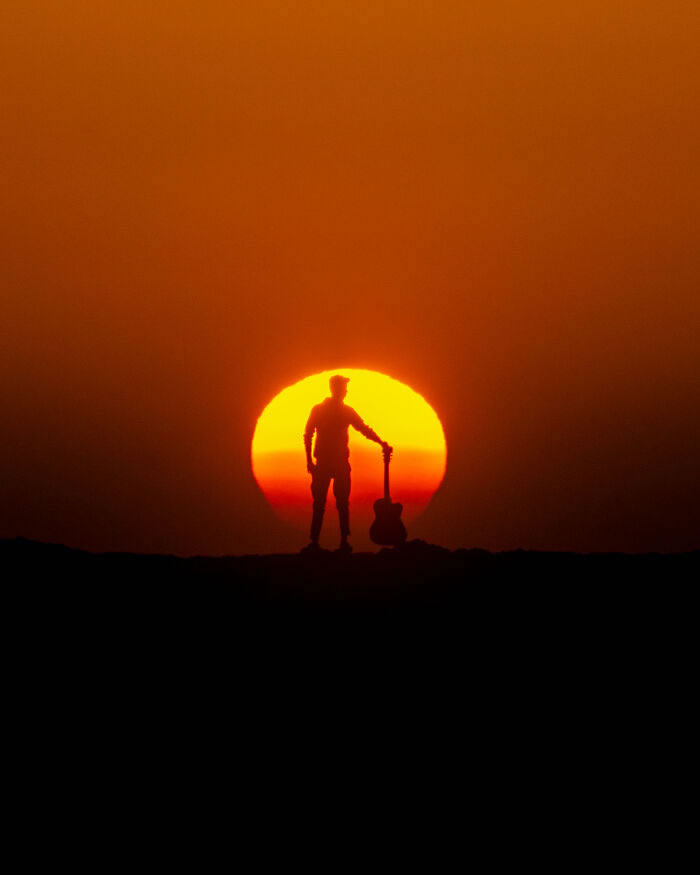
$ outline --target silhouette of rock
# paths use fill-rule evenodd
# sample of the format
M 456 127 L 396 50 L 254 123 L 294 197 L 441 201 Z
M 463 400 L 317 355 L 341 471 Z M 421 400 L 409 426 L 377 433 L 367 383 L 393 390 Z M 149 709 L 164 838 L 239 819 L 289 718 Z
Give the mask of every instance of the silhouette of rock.
M 433 557 L 450 555 L 451 551 L 447 548 L 437 545 L 429 543 L 421 539 L 412 539 L 401 545 L 398 545 L 395 549 L 404 555 L 411 556 L 420 556 Z

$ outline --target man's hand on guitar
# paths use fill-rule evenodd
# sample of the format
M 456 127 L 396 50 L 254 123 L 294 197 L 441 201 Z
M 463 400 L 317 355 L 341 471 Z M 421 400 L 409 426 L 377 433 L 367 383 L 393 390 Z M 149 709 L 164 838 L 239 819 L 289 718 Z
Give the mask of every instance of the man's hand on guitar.
M 381 445 L 384 453 L 390 456 L 393 452 L 393 447 L 390 446 L 387 442 L 383 441 Z

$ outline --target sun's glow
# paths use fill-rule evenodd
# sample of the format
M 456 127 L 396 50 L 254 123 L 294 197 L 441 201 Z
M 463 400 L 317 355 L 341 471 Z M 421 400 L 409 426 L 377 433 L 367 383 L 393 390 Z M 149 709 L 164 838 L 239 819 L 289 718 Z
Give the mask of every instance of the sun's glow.
M 251 447 L 251 462 L 255 479 L 272 507 L 280 517 L 300 528 L 308 528 L 311 514 L 310 476 L 306 470 L 303 433 L 311 407 L 330 395 L 328 380 L 334 373 L 350 377 L 345 403 L 354 408 L 363 420 L 395 448 L 390 467 L 391 497 L 404 505 L 403 519 L 408 524 L 423 511 L 442 480 L 446 465 L 446 443 L 443 429 L 437 414 L 423 397 L 408 386 L 384 374 L 368 370 L 349 368 L 338 368 L 312 375 L 284 389 L 266 406 L 257 423 Z M 350 501 L 353 541 L 363 542 L 373 516 L 373 501 L 383 496 L 383 464 L 381 447 L 349 427 L 349 438 L 352 487 Z M 324 532 L 337 533 L 338 524 L 331 484 L 328 495 Z

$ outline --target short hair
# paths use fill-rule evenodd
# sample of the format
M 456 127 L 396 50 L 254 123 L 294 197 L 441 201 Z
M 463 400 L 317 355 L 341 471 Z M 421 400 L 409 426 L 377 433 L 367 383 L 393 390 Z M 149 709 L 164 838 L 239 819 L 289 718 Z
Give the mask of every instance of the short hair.
M 335 375 L 329 378 L 329 384 L 332 392 L 335 387 L 344 387 L 348 383 L 350 378 L 345 377 L 340 375 Z

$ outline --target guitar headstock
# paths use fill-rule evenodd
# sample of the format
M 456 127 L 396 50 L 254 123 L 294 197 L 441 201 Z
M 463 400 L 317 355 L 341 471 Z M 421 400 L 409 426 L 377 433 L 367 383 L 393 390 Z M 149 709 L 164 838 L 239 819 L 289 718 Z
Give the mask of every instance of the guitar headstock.
M 390 461 L 391 456 L 393 452 L 393 448 L 387 444 L 382 447 L 384 462 L 387 463 Z

